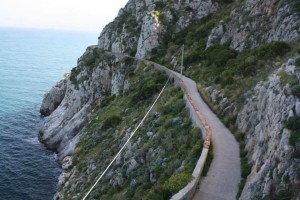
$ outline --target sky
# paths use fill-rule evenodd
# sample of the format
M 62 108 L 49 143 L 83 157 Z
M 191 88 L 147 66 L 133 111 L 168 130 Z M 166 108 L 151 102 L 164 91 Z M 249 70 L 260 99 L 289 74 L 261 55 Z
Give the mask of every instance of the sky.
M 112 21 L 117 15 L 120 8 L 124 7 L 128 0 L 55 0 L 0 0 L 0 27 L 28 28 L 45 29 L 69 30 L 91 32 L 101 32 L 105 25 Z

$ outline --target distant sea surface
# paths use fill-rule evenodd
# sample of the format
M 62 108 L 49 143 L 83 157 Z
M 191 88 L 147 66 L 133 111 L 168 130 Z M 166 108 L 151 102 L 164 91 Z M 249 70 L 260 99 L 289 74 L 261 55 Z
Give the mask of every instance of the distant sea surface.
M 53 85 L 63 77 L 64 73 L 69 72 L 71 68 L 76 66 L 77 59 L 82 55 L 88 45 L 96 44 L 97 40 L 97 34 L 89 33 L 55 31 L 20 29 L 14 29 L 0 28 L 0 200 L 51 200 L 55 192 L 59 174 L 61 170 L 55 159 L 55 154 L 44 147 L 38 140 L 38 130 L 43 121 L 43 117 L 39 113 L 39 108 L 45 93 L 50 90 Z

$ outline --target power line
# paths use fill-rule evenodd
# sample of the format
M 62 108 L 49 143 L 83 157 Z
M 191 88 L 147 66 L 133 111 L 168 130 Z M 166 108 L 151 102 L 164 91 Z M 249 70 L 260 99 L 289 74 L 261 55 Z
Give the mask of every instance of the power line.
M 145 120 L 147 116 L 148 116 L 150 112 L 153 108 L 154 106 L 157 102 L 160 97 L 165 89 L 167 85 L 170 80 L 171 76 L 170 75 L 164 86 L 160 92 L 156 99 L 148 111 L 145 115 L 144 117 L 136 128 L 131 134 L 129 138 L 128 138 L 126 142 L 119 151 L 101 175 L 90 189 L 86 194 L 82 200 L 85 200 L 91 192 L 101 179 L 106 173 L 113 163 L 121 153 L 123 150 L 127 145 L 131 139 L 135 134 L 136 132 Z

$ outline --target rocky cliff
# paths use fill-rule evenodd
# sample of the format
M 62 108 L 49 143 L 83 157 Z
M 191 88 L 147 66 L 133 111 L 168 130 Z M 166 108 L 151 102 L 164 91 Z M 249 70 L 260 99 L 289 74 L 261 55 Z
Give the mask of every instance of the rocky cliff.
M 123 53 L 127 53 L 134 55 L 138 58 L 149 58 L 152 49 L 158 46 L 163 41 L 167 31 L 172 31 L 177 32 L 182 30 L 189 25 L 195 20 L 200 19 L 206 16 L 210 13 L 217 11 L 217 4 L 212 2 L 211 0 L 199 1 L 186 1 L 152 0 L 145 0 L 141 1 L 129 0 L 126 6 L 120 10 L 118 15 L 114 21 L 105 27 L 100 36 L 98 43 L 99 47 L 109 51 Z
M 248 152 L 248 157 L 252 167 L 251 172 L 248 177 L 240 199 L 264 199 L 262 198 L 279 199 L 283 198 L 291 199 L 297 195 L 299 199 L 300 185 L 300 180 L 299 139 L 293 142 L 291 138 L 291 131 L 286 124 L 289 119 L 295 117 L 300 117 L 299 108 L 300 101 L 299 97 L 293 95 L 292 89 L 294 84 L 299 84 L 300 79 L 297 78 L 300 72 L 296 70 L 292 59 L 288 63 L 282 66 L 276 73 L 271 75 L 267 81 L 258 83 L 252 91 L 254 94 L 247 98 L 243 109 L 238 115 L 237 120 L 237 124 L 239 131 L 245 134 L 246 149 Z M 286 84 L 286 76 L 291 80 Z
M 95 47 L 88 47 L 86 52 L 84 54 L 78 61 L 78 66 L 72 70 L 71 74 L 67 76 L 53 87 L 50 92 L 46 94 L 41 107 L 41 113 L 49 115 L 40 131 L 39 138 L 50 149 L 52 149 L 58 152 L 59 159 L 62 160 L 65 156 L 73 154 L 76 145 L 79 141 L 80 136 L 84 127 L 89 120 L 89 113 L 91 110 L 91 106 L 99 101 L 108 95 L 119 94 L 120 91 L 126 91 L 126 75 L 124 72 L 124 65 L 120 64 L 119 61 L 123 56 L 118 56 L 106 54 L 101 50 Z
M 216 27 L 212 29 L 211 35 L 207 43 L 207 48 L 215 44 L 223 44 L 230 41 L 230 47 L 239 51 L 249 48 L 260 46 L 262 44 L 273 41 L 294 41 L 298 40 L 300 31 L 299 24 L 299 16 L 297 12 L 299 12 L 299 6 L 297 1 L 259 0 L 247 0 L 239 6 L 233 9 L 230 14 L 230 17 L 226 19 L 222 19 Z
M 185 74 L 195 80 L 199 85 L 199 89 L 213 109 L 237 137 L 241 144 L 243 174 L 243 180 L 240 187 L 240 199 L 279 199 L 285 197 L 292 199 L 299 199 L 299 127 L 293 124 L 299 124 L 299 69 L 300 62 L 297 58 L 300 52 L 299 37 L 300 31 L 299 2 L 295 0 L 248 0 L 242 1 L 220 0 L 144 0 L 140 1 L 130 0 L 120 11 L 115 20 L 106 26 L 101 33 L 97 45 L 89 47 L 78 61 L 78 65 L 46 94 L 41 107 L 41 113 L 48 116 L 40 132 L 40 139 L 49 148 L 58 152 L 59 158 L 63 163 L 64 173 L 60 176 L 58 198 L 81 198 L 81 191 L 86 191 L 94 176 L 101 170 L 115 151 L 111 146 L 117 149 L 136 124 L 140 116 L 135 112 L 141 107 L 145 107 L 161 83 L 159 79 L 148 80 L 147 73 L 155 73 L 147 67 L 123 55 L 129 55 L 141 59 L 145 58 L 156 61 L 170 67 L 179 60 L 177 53 L 183 43 L 186 48 L 184 58 Z M 141 199 L 143 195 L 150 199 L 168 198 L 172 190 L 160 190 L 170 177 L 178 173 L 189 171 L 199 146 L 184 146 L 176 147 L 176 143 L 190 144 L 188 135 L 178 136 L 171 131 L 170 135 L 174 136 L 172 144 L 168 142 L 171 138 L 163 134 L 184 119 L 184 125 L 188 124 L 185 114 L 180 119 L 171 114 L 172 110 L 165 99 L 166 105 L 161 105 L 153 115 L 164 120 L 151 123 L 151 127 L 145 128 L 144 132 L 147 136 L 139 138 L 122 157 L 115 169 L 119 173 L 115 177 L 111 171 L 105 187 L 92 194 L 96 198 L 117 198 Z M 175 150 L 179 152 L 176 158 L 166 153 Z M 147 137 L 153 143 L 143 146 L 140 142 L 145 142 Z M 132 103 L 132 98 L 140 98 L 142 103 Z M 190 151 L 188 160 L 183 158 L 182 154 Z M 129 123 L 122 115 L 131 117 Z M 141 91 L 150 91 L 150 97 Z M 132 152 L 140 148 L 143 149 L 136 154 Z M 155 162 L 156 155 L 162 164 Z M 160 182 L 161 188 L 153 187 Z M 158 145 L 153 148 L 147 148 L 151 145 Z M 183 110 L 176 110 L 177 115 Z M 189 126 L 189 131 L 196 135 Z M 125 109 L 120 114 L 119 109 Z M 141 183 L 147 184 L 139 187 Z M 119 103 L 122 107 L 116 107 Z M 117 114 L 112 116 L 108 113 Z M 288 61 L 291 56 L 293 60 Z

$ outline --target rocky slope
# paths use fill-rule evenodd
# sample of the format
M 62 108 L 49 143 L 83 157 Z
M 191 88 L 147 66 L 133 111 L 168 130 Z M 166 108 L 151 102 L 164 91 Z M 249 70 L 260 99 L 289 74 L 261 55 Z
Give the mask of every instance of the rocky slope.
M 237 120 L 238 130 L 245 134 L 246 148 L 249 160 L 252 166 L 251 172 L 247 179 L 246 184 L 240 199 L 258 199 L 267 198 L 274 199 L 300 197 L 300 179 L 299 140 L 294 146 L 291 140 L 291 131 L 287 128 L 286 124 L 289 118 L 294 117 L 300 117 L 299 108 L 300 101 L 299 97 L 293 95 L 291 88 L 291 84 L 296 84 L 291 82 L 285 83 L 284 76 L 299 83 L 300 79 L 297 80 L 296 73 L 299 78 L 300 72 L 296 70 L 292 59 L 290 62 L 280 68 L 276 73 L 271 75 L 268 81 L 258 83 L 252 91 L 253 94 L 247 99 L 243 109 L 238 115 Z
M 100 34 L 97 46 L 88 47 L 83 56 L 78 59 L 78 65 L 46 94 L 41 107 L 41 113 L 48 116 L 40 132 L 40 139 L 49 148 L 57 151 L 65 172 L 60 176 L 58 199 L 64 196 L 80 198 L 79 191 L 86 190 L 96 167 L 103 168 L 99 159 L 92 157 L 83 158 L 89 153 L 83 150 L 89 143 L 97 145 L 85 138 L 90 123 L 96 119 L 95 108 L 103 103 L 110 105 L 111 101 L 106 99 L 114 95 L 119 96 L 129 95 L 132 90 L 140 81 L 132 79 L 139 65 L 122 55 L 128 54 L 137 58 L 147 58 L 169 66 L 171 62 L 176 63 L 176 52 L 183 43 L 186 47 L 184 58 L 186 75 L 198 82 L 203 93 L 208 95 L 206 99 L 224 121 L 238 137 L 241 143 L 242 153 L 242 165 L 245 165 L 243 175 L 245 187 L 241 184 L 241 199 L 279 199 L 283 196 L 296 199 L 299 195 L 299 145 L 297 128 L 288 128 L 289 118 L 298 121 L 300 104 L 299 97 L 292 92 L 297 89 L 299 82 L 295 81 L 295 77 L 299 77 L 295 61 L 290 60 L 281 70 L 272 75 L 289 56 L 296 58 L 300 48 L 299 44 L 300 24 L 299 9 L 300 3 L 295 0 L 248 0 L 242 1 L 220 0 L 144 0 L 140 1 L 130 0 L 120 11 L 115 20 L 106 26 Z M 151 184 L 160 179 L 153 172 L 155 168 L 152 162 L 147 163 L 139 154 L 135 159 L 121 161 L 118 170 L 121 175 L 107 185 L 115 190 L 124 191 L 129 199 L 138 188 L 135 182 L 128 183 L 128 177 L 147 173 Z M 109 139 L 122 140 L 117 133 L 122 132 L 121 128 L 109 133 L 114 136 L 103 141 L 96 137 L 95 141 L 104 146 L 112 143 Z M 146 153 L 146 157 L 158 155 L 163 159 L 167 159 L 159 147 Z M 168 172 L 168 177 L 172 176 L 186 161 L 176 159 L 176 165 Z M 110 188 L 95 192 L 95 197 L 110 198 Z M 144 167 L 147 171 L 137 170 L 132 174 L 126 170 L 138 165 Z M 112 153 L 95 146 L 99 155 L 99 148 L 106 156 Z M 149 129 L 145 133 L 149 132 L 149 138 L 156 134 Z M 135 105 L 129 104 L 126 109 L 130 109 Z M 76 158 L 81 158 L 88 163 L 81 162 Z M 69 155 L 74 155 L 75 164 Z M 115 52 L 109 55 L 103 51 Z M 157 190 L 152 188 L 149 195 Z M 137 148 L 139 144 L 131 144 Z M 139 191 L 146 190 L 139 187 Z
M 180 1 L 158 0 L 145 0 L 141 1 L 129 0 L 126 6 L 120 10 L 118 15 L 114 21 L 105 27 L 100 36 L 98 43 L 99 47 L 109 51 L 123 53 L 129 53 L 136 56 L 138 58 L 149 58 L 152 49 L 158 46 L 163 41 L 167 31 L 170 31 L 170 24 L 175 27 L 173 31 L 178 32 L 191 24 L 194 20 L 202 18 L 213 12 L 217 12 L 217 4 L 212 2 L 211 0 L 199 1 Z
M 124 69 L 124 64 L 120 64 L 119 61 L 122 57 L 107 55 L 101 50 L 95 47 L 89 47 L 82 57 L 78 61 L 78 66 L 72 70 L 71 74 L 57 84 L 46 94 L 41 107 L 41 113 L 50 115 L 46 120 L 43 126 L 40 130 L 39 138 L 50 149 L 57 151 L 59 159 L 62 160 L 65 156 L 73 154 L 76 145 L 79 141 L 80 136 L 84 127 L 89 120 L 89 113 L 92 105 L 96 103 L 108 95 L 115 94 L 119 94 L 120 91 L 126 91 L 126 80 L 127 76 L 123 73 Z
M 300 30 L 299 26 L 300 22 L 297 8 L 297 1 L 259 0 L 246 0 L 245 2 L 231 11 L 229 18 L 220 21 L 218 25 L 212 31 L 207 43 L 207 48 L 215 44 L 223 44 L 230 41 L 230 47 L 239 51 L 249 48 L 257 47 L 267 42 L 276 41 L 296 41 L 299 37 Z

